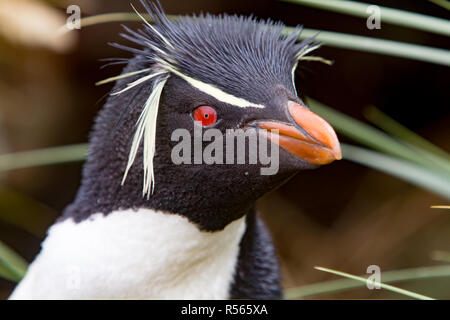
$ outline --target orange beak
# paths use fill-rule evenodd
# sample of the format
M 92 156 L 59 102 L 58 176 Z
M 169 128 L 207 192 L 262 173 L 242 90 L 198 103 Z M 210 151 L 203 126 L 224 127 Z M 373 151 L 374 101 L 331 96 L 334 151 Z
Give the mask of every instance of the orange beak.
M 276 134 L 273 130 L 278 130 L 278 142 L 279 146 L 294 155 L 312 164 L 323 165 L 342 158 L 340 145 L 335 132 L 329 123 L 319 116 L 310 111 L 304 107 L 289 100 L 288 105 L 288 111 L 295 123 L 302 128 L 305 132 L 298 130 L 295 126 L 290 124 L 271 121 L 258 121 L 258 127 L 272 132 L 267 136 L 271 140 L 271 135 Z

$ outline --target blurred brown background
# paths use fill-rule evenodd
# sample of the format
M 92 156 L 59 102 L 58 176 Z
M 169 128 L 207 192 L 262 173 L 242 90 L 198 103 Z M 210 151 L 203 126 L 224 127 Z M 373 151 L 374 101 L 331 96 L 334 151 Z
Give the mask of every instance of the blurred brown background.
M 318 265 L 362 275 L 370 264 L 380 265 L 381 271 L 440 264 L 430 258 L 434 250 L 450 250 L 450 211 L 429 209 L 430 205 L 446 203 L 444 199 L 392 177 L 347 161 L 340 161 L 319 170 L 303 172 L 280 189 L 260 200 L 260 208 L 274 236 L 282 262 L 283 275 L 286 288 L 302 285 L 336 277 L 314 270 L 314 266 Z M 103 104 L 111 86 L 95 87 L 94 82 L 121 73 L 121 66 L 100 69 L 102 58 L 130 56 L 106 44 L 112 41 L 127 42 L 117 36 L 121 29 L 119 22 L 87 27 L 72 34 L 62 42 L 46 43 L 34 34 L 27 36 L 27 29 L 45 34 L 47 25 L 55 25 L 66 20 L 65 8 L 70 4 L 80 4 L 83 16 L 116 11 L 130 11 L 129 0 L 64 1 L 10 0 L 28 11 L 29 19 L 22 21 L 9 20 L 1 15 L 9 0 L 0 0 L 0 150 L 0 154 L 87 141 L 88 134 L 96 114 Z M 362 109 L 369 104 L 375 105 L 390 116 L 444 149 L 450 151 L 449 73 L 446 67 L 417 61 L 327 47 L 322 47 L 317 54 L 336 61 L 332 67 L 314 63 L 305 63 L 297 74 L 298 91 L 363 121 Z M 46 229 L 73 198 L 80 182 L 81 162 L 18 170 L 0 174 L 0 239 L 30 261 L 38 251 Z M 160 0 L 168 14 L 188 14 L 195 12 L 253 14 L 259 17 L 283 21 L 287 25 L 302 24 L 307 27 L 402 41 L 449 49 L 450 43 L 446 37 L 382 23 L 381 30 L 367 30 L 364 19 L 273 1 L 202 0 L 188 1 Z M 439 298 L 450 298 L 450 278 L 398 283 L 401 287 Z M 370 2 L 448 19 L 450 13 L 428 1 L 405 1 L 374 1 Z M 317 296 L 312 298 L 402 298 L 386 291 L 363 289 Z M 14 286 L 10 281 L 0 280 L 0 298 L 6 298 Z

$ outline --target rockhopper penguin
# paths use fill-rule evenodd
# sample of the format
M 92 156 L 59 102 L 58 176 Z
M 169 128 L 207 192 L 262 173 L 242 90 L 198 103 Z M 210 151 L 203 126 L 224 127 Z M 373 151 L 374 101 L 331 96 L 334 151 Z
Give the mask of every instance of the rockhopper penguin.
M 309 169 L 341 158 L 339 143 L 331 126 L 309 110 L 297 96 L 294 80 L 295 69 L 301 60 L 320 60 L 308 54 L 318 47 L 311 39 L 297 43 L 300 27 L 290 35 L 282 35 L 283 24 L 257 20 L 251 17 L 202 15 L 169 20 L 158 5 L 141 1 L 151 17 L 152 24 L 145 19 L 140 30 L 134 31 L 126 27 L 123 36 L 134 43 L 137 48 L 115 45 L 134 54 L 122 74 L 109 80 L 117 80 L 111 95 L 98 116 L 90 138 L 89 154 L 83 171 L 82 183 L 75 200 L 65 210 L 62 216 L 49 230 L 41 250 L 10 299 L 225 299 L 234 298 L 273 299 L 282 297 L 278 264 L 270 237 L 263 223 L 255 212 L 255 203 L 258 198 L 279 186 L 302 169 Z M 262 164 L 178 163 L 173 162 L 173 151 L 179 141 L 173 139 L 173 131 L 182 128 L 193 135 L 198 121 L 205 129 L 216 128 L 223 137 L 223 144 L 229 128 L 247 131 L 279 130 L 264 137 L 279 144 L 279 168 L 277 174 L 261 175 Z

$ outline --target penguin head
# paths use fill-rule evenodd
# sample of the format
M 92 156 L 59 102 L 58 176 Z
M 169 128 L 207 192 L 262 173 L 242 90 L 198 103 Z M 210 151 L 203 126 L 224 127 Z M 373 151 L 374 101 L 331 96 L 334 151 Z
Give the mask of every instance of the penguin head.
M 135 54 L 119 77 L 110 78 L 117 81 L 108 101 L 98 117 L 91 136 L 90 151 L 84 170 L 82 185 L 75 202 L 66 210 L 66 214 L 80 220 L 95 212 L 107 213 L 120 209 L 149 208 L 182 215 L 205 230 L 218 230 L 247 213 L 259 197 L 277 187 L 302 169 L 314 168 L 341 158 L 339 143 L 333 130 L 327 122 L 310 111 L 297 95 L 294 80 L 294 73 L 298 63 L 304 60 L 321 59 L 307 55 L 319 46 L 313 43 L 313 39 L 297 42 L 300 29 L 283 36 L 283 24 L 257 20 L 251 17 L 202 15 L 169 20 L 158 5 L 140 1 L 150 14 L 151 25 L 145 18 L 141 29 L 135 31 L 126 27 L 122 36 L 132 42 L 134 46 L 114 45 Z

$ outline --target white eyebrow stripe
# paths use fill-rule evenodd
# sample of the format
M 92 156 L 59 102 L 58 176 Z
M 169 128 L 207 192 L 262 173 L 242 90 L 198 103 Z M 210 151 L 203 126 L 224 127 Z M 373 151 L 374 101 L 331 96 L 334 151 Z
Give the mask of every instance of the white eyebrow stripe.
M 213 97 L 219 101 L 236 106 L 236 107 L 245 108 L 251 107 L 256 108 L 265 108 L 265 106 L 260 104 L 256 104 L 248 101 L 242 98 L 237 97 L 227 93 L 218 88 L 214 86 L 200 81 L 185 75 L 180 72 L 174 68 L 170 68 L 169 71 L 179 76 L 190 84 L 197 89 Z

